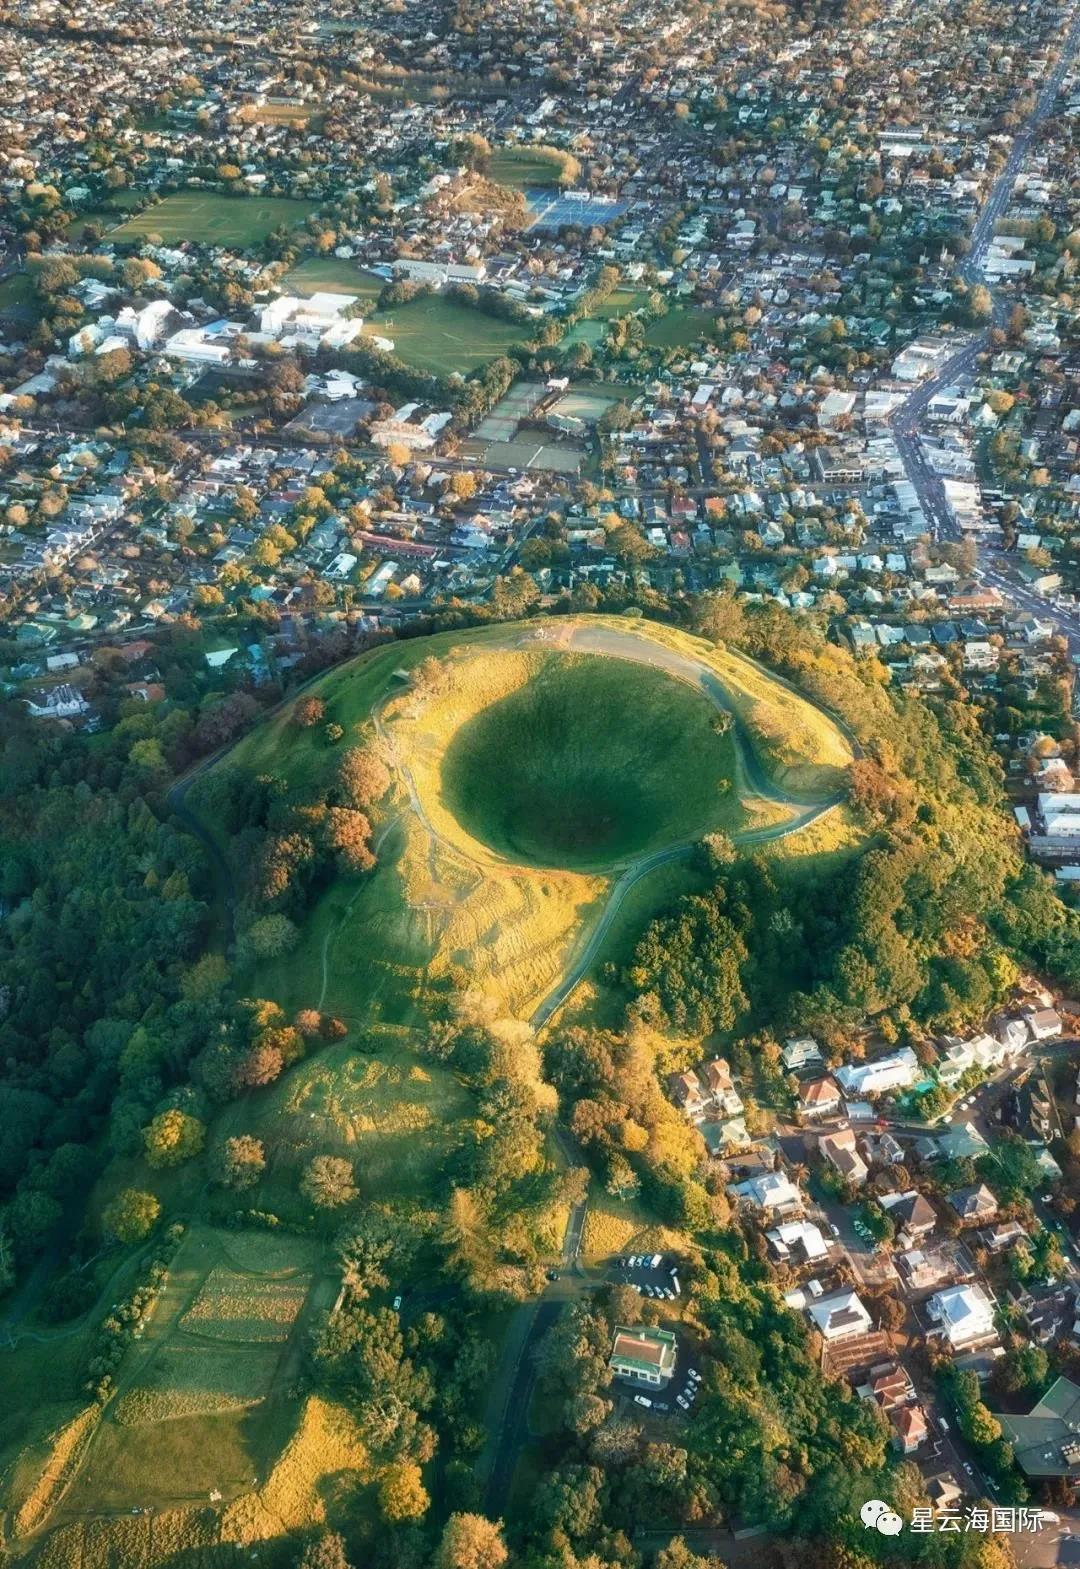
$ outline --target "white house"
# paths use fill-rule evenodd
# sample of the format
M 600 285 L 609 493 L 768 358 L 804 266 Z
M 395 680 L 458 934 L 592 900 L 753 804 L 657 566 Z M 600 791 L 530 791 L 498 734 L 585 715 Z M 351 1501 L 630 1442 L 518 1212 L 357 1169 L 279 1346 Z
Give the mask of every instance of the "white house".
M 817 1042 L 811 1037 L 789 1039 L 780 1053 L 785 1069 L 789 1072 L 797 1072 L 804 1068 L 821 1066 L 824 1060 Z
M 947 1341 L 954 1350 L 964 1350 L 997 1340 L 993 1303 L 982 1286 L 976 1284 L 950 1287 L 935 1294 L 927 1302 L 927 1315 L 935 1327 L 933 1334 Z
M 67 683 L 61 683 L 45 691 L 38 692 L 25 699 L 30 716 L 34 718 L 60 719 L 81 716 L 89 711 L 90 705 L 76 688 Z
M 836 1070 L 835 1076 L 846 1096 L 870 1097 L 909 1087 L 916 1082 L 920 1071 L 918 1061 L 913 1050 L 906 1046 L 889 1055 L 871 1062 L 847 1064 Z
M 868 1333 L 873 1328 L 870 1314 L 855 1292 L 848 1290 L 824 1296 L 808 1305 L 807 1314 L 826 1342 L 831 1343 Z
M 802 1196 L 799 1189 L 785 1174 L 778 1172 L 769 1172 L 762 1175 L 731 1186 L 728 1191 L 760 1211 L 767 1213 L 798 1210 L 802 1209 Z
M 779 1259 L 803 1258 L 808 1262 L 827 1258 L 829 1247 L 818 1226 L 808 1221 L 800 1220 L 788 1222 L 766 1232 L 766 1237 Z

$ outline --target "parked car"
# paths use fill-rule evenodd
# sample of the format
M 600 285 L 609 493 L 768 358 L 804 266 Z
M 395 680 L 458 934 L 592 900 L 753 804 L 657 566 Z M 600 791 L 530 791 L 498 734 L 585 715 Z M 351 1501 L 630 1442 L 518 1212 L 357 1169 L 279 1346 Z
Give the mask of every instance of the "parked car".
M 687 1371 L 687 1377 L 695 1383 L 701 1383 L 701 1376 L 699 1372 L 696 1368 L 689 1368 Z
M 635 1403 L 645 1408 L 652 1409 L 652 1401 L 648 1397 L 639 1394 L 633 1397 Z
M 400 1311 L 403 1299 L 401 1295 L 398 1295 L 394 1297 L 392 1305 L 394 1311 Z
M 676 1398 L 676 1402 L 684 1411 L 689 1411 L 690 1407 L 688 1402 L 683 1395 L 679 1394 Z

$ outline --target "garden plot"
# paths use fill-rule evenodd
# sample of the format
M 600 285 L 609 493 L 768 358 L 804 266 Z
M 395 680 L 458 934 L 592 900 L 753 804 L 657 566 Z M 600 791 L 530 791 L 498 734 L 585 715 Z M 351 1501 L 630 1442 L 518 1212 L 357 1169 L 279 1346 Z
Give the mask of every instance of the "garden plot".
M 258 1404 L 269 1394 L 281 1352 L 274 1344 L 240 1347 L 233 1343 L 217 1348 L 179 1336 L 161 1348 L 138 1386 L 122 1397 L 114 1414 L 115 1420 L 131 1427 L 184 1417 L 197 1416 L 241 1409 Z
M 211 1271 L 191 1306 L 180 1321 L 181 1329 L 205 1339 L 252 1344 L 277 1344 L 285 1341 L 302 1307 L 310 1285 L 310 1275 L 301 1275 L 286 1279 L 275 1279 L 238 1273 L 225 1267 L 217 1267 Z

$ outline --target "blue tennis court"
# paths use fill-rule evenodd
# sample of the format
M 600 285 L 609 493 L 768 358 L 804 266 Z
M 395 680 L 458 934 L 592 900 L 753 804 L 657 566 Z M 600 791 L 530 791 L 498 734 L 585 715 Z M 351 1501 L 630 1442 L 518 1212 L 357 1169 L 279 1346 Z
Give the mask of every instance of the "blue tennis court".
M 625 213 L 629 208 L 630 202 L 578 192 L 556 193 L 542 188 L 526 190 L 527 203 L 535 216 L 532 228 L 555 230 L 565 225 L 603 226 Z

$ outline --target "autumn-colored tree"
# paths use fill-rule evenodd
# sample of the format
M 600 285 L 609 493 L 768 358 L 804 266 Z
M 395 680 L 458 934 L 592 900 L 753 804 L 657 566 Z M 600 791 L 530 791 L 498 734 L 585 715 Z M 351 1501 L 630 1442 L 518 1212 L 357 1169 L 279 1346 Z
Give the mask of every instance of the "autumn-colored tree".
M 333 1016 L 324 1016 L 320 1022 L 319 1033 L 322 1039 L 331 1041 L 343 1038 L 348 1032 L 348 1027 L 340 1018 Z
M 411 1461 L 399 1461 L 386 1467 L 380 1480 L 378 1492 L 379 1505 L 384 1518 L 393 1523 L 421 1518 L 430 1506 L 430 1498 L 424 1486 L 420 1467 Z
M 216 1178 L 223 1186 L 239 1191 L 255 1186 L 266 1167 L 266 1158 L 263 1143 L 252 1135 L 239 1135 L 227 1139 L 215 1155 L 214 1165 Z
M 238 1057 L 233 1074 L 234 1081 L 238 1089 L 262 1087 L 275 1081 L 281 1074 L 284 1064 L 281 1052 L 274 1045 L 256 1042 L 249 1050 Z
M 353 1166 L 348 1160 L 342 1157 L 325 1155 L 315 1157 L 308 1163 L 302 1175 L 300 1183 L 301 1191 L 308 1200 L 320 1208 L 330 1209 L 339 1207 L 354 1200 L 358 1195 Z
M 253 874 L 253 890 L 257 899 L 264 903 L 271 903 L 283 897 L 290 887 L 298 871 L 307 866 L 314 860 L 315 851 L 312 842 L 302 834 L 294 833 L 272 836 L 265 841 L 256 859 Z
M 325 705 L 321 699 L 313 696 L 307 696 L 298 700 L 295 706 L 293 716 L 297 724 L 303 728 L 312 728 L 323 720 L 325 716 Z
M 144 1130 L 143 1135 L 147 1163 L 156 1168 L 165 1168 L 179 1165 L 199 1154 L 205 1141 L 205 1126 L 200 1120 L 175 1107 L 158 1114 Z
M 318 1036 L 323 1016 L 317 1009 L 301 1009 L 296 1015 L 294 1021 L 295 1028 L 306 1038 L 312 1038 Z
M 382 798 L 389 788 L 391 781 L 390 773 L 380 757 L 369 747 L 352 747 L 343 754 L 338 770 L 338 783 L 342 795 L 349 805 L 359 808 L 368 807 Z
M 434 1558 L 435 1569 L 501 1569 L 508 1559 L 508 1551 L 502 1536 L 501 1522 L 493 1522 L 476 1513 L 458 1513 L 450 1515 Z
M 332 807 L 327 810 L 325 827 L 326 841 L 337 857 L 341 869 L 347 872 L 357 873 L 371 870 L 377 862 L 370 848 L 371 827 L 367 817 L 361 812 L 350 808 Z
M 352 1569 L 346 1556 L 344 1540 L 338 1532 L 325 1531 L 316 1539 L 306 1544 L 297 1562 L 296 1569 Z

